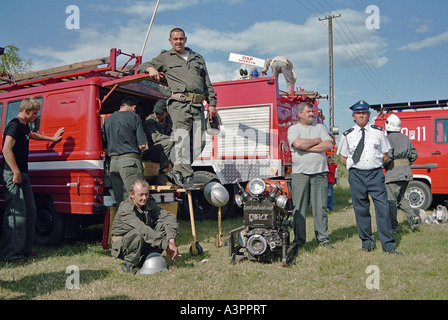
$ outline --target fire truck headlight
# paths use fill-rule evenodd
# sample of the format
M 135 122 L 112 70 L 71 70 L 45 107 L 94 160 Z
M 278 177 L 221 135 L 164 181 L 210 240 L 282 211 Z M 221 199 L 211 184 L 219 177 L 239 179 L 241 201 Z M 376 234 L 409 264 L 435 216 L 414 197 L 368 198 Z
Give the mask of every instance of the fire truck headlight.
M 96 194 L 102 195 L 104 192 L 104 188 L 101 186 L 95 186 L 94 189 Z
M 239 206 L 237 207 L 242 207 L 243 201 L 243 199 L 241 195 L 240 194 L 236 194 L 234 198 L 235 199 L 235 203 Z
M 103 197 L 103 195 L 101 194 L 97 194 L 96 196 L 95 194 L 95 198 L 94 196 L 96 202 L 102 204 L 104 200 Z
M 266 187 L 266 186 L 265 182 L 261 179 L 260 178 L 256 178 L 252 180 L 251 180 L 248 185 L 248 189 L 251 194 L 256 195 L 256 196 L 261 194 L 265 191 Z
M 280 195 L 276 200 L 276 205 L 281 208 L 284 209 L 286 206 L 288 199 L 285 195 Z
M 95 184 L 99 186 L 103 186 L 104 184 L 104 179 L 100 177 L 99 177 L 95 179 Z

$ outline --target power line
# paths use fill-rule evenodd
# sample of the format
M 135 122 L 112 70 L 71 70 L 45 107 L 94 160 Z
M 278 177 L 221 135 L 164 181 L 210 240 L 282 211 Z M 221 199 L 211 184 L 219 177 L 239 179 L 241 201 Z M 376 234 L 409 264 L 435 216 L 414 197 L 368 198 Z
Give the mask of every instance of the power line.
M 353 47 L 358 53 L 364 63 L 365 66 L 373 72 L 373 76 L 377 79 L 378 84 L 381 86 L 384 91 L 384 94 L 388 96 L 392 101 L 398 102 L 398 98 L 394 93 L 378 71 L 376 67 L 371 63 L 372 59 L 368 55 L 364 49 L 360 44 L 356 37 L 353 33 L 351 29 L 343 17 L 340 18 L 349 32 L 351 37 L 348 35 L 338 21 L 336 21 L 338 25 L 345 34 L 347 39 L 349 40 Z M 340 14 L 336 9 L 331 6 L 326 0 L 323 0 L 333 11 Z M 316 1 L 322 6 L 322 4 L 317 0 Z M 354 42 L 350 39 L 353 38 Z
M 339 28 L 335 28 L 335 40 L 340 44 L 342 49 L 346 52 L 348 56 L 364 75 L 371 84 L 383 95 L 390 101 L 398 101 L 396 96 L 371 61 L 373 60 L 369 57 L 354 35 L 346 21 L 342 16 L 343 25 L 336 21 Z M 326 13 L 333 12 L 340 14 L 337 10 L 332 7 L 326 0 L 322 0 L 330 7 L 331 11 L 326 8 L 319 0 L 314 0 L 313 2 L 307 1 L 307 6 L 302 0 L 295 0 L 300 4 L 315 17 L 320 20 L 318 14 L 326 16 Z M 326 11 L 324 12 L 317 7 L 314 3 L 316 3 Z M 343 34 L 342 36 L 338 29 L 340 29 Z M 310 9 L 311 6 L 314 10 Z M 346 31 L 347 28 L 348 34 Z

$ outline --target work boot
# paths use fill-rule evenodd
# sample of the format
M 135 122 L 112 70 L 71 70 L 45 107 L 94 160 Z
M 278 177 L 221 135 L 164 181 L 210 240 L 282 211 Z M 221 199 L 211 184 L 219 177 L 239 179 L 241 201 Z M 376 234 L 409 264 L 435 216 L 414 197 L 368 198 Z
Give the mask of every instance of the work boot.
M 298 255 L 298 251 L 300 246 L 296 243 L 293 242 L 287 249 L 286 256 L 287 254 L 286 262 L 286 266 L 289 266 L 295 263 L 295 261 Z
M 387 253 L 395 255 L 403 255 L 403 253 L 402 253 L 396 249 L 392 249 L 394 250 L 384 251 Z
M 418 230 L 420 225 L 421 221 L 420 217 L 416 215 L 414 215 L 410 217 L 411 225 L 411 231 L 415 231 Z
M 183 185 L 184 189 L 190 191 L 192 191 L 197 190 L 195 186 L 194 187 L 193 178 L 191 177 L 187 177 L 184 182 Z
M 331 241 L 326 240 L 321 242 L 320 241 L 319 245 L 325 247 L 329 248 L 330 249 L 334 249 L 334 246 L 329 242 Z
M 181 173 L 174 172 L 173 170 L 172 170 L 168 172 L 167 177 L 168 181 L 172 183 L 181 187 L 183 186 L 182 180 L 182 176 Z
M 130 262 L 126 261 L 124 261 L 122 265 L 122 271 L 126 273 L 134 273 L 134 267 Z

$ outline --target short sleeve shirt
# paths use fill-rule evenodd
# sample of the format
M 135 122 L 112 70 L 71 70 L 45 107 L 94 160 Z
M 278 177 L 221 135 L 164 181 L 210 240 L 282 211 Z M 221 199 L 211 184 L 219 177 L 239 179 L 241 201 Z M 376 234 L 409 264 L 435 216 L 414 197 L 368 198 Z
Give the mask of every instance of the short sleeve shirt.
M 369 124 L 365 126 L 365 135 L 364 148 L 358 163 L 354 164 L 352 158 L 359 141 L 361 140 L 362 134 L 361 128 L 357 125 L 346 131 L 342 136 L 340 145 L 337 154 L 347 158 L 347 169 L 354 168 L 362 170 L 367 170 L 381 168 L 383 161 L 383 154 L 388 152 L 391 148 L 390 144 L 383 129 L 377 126 Z
M 332 138 L 323 124 L 308 125 L 304 125 L 297 123 L 288 128 L 288 142 L 291 150 L 293 166 L 292 167 L 292 173 L 314 174 L 319 173 L 328 172 L 328 166 L 325 152 L 318 153 L 299 150 L 292 145 L 295 139 L 300 138 L 312 139 L 319 138 L 323 141 L 329 140 L 332 141 Z
M 103 147 L 108 149 L 108 154 L 111 156 L 116 156 L 129 153 L 133 153 L 140 154 L 139 146 L 147 143 L 146 135 L 143 129 L 142 121 L 136 113 L 129 111 L 116 111 L 106 119 L 102 129 Z
M 28 165 L 29 145 L 30 131 L 31 131 L 29 126 L 20 122 L 19 118 L 13 118 L 8 124 L 5 130 L 4 134 L 4 138 L 8 135 L 12 137 L 15 141 L 13 148 L 13 153 L 20 172 L 28 173 Z M 4 169 L 11 171 L 10 167 L 3 157 Z M 4 146 L 4 140 L 3 141 Z

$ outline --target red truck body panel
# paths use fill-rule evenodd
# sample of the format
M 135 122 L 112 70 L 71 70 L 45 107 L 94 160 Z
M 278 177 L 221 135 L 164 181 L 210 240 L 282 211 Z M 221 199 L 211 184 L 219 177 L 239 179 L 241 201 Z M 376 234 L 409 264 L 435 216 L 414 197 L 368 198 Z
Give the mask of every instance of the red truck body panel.
M 380 112 L 375 121 L 376 124 L 384 128 L 386 119 L 392 114 L 397 115 L 401 121 L 401 132 L 409 137 L 418 151 L 418 158 L 415 163 L 411 166 L 415 181 L 423 181 L 429 186 L 432 194 L 448 196 L 448 100 L 439 100 L 437 101 L 431 101 L 413 102 L 400 104 L 382 105 L 376 105 L 370 106 Z

